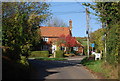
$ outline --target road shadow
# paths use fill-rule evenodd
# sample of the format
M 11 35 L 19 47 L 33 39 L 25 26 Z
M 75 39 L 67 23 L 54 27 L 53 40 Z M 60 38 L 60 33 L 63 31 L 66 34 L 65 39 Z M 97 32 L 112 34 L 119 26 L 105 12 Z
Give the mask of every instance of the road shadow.
M 61 67 L 74 66 L 78 64 L 79 63 L 81 62 L 75 60 L 69 61 L 70 60 L 64 61 L 44 61 L 35 59 L 33 60 L 28 60 L 29 64 L 30 64 L 28 68 L 24 68 L 21 64 L 15 63 L 17 62 L 12 61 L 2 58 L 2 79 L 5 80 L 16 80 L 25 81 L 29 79 L 29 81 L 34 80 L 32 81 L 37 80 L 42 80 L 46 78 L 44 77 L 46 77 L 53 74 L 59 73 L 59 71 L 48 71 L 48 69 L 52 69 Z
M 27 67 L 23 66 L 23 64 L 17 62 L 9 59 L 7 57 L 7 59 L 2 57 L 2 81 L 8 81 L 12 80 L 12 81 L 16 80 L 19 81 L 19 80 L 23 81 L 25 79 L 30 77 L 29 72 L 30 74 L 30 71 Z
M 48 69 L 52 69 L 64 67 L 73 66 L 77 66 L 81 67 L 80 63 L 79 65 L 80 61 L 78 60 L 73 60 L 69 61 L 71 60 L 67 61 L 44 61 L 35 59 L 33 60 L 28 60 L 28 61 L 30 65 L 30 79 L 39 80 L 37 79 L 41 80 L 45 80 L 45 76 L 46 77 L 53 74 L 59 73 L 59 71 L 53 71 L 55 70 L 51 71 L 48 71 Z

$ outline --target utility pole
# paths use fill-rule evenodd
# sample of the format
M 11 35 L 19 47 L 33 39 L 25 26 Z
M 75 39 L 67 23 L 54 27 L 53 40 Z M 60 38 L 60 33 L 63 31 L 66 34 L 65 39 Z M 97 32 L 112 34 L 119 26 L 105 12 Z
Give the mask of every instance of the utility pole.
M 89 15 L 88 8 L 86 8 L 86 25 L 87 31 L 86 29 L 87 39 L 87 55 L 89 58 Z
M 105 32 L 103 40 L 104 42 L 104 53 L 105 63 L 106 61 L 107 50 L 106 47 L 106 40 L 107 36 L 106 38 L 107 34 L 107 31 L 106 30 L 107 24 L 106 23 L 102 23 L 102 28 L 104 28 L 105 29 L 104 33 Z
M 105 50 L 104 48 L 105 52 L 105 63 L 106 61 L 106 32 L 105 35 Z
M 107 23 L 105 23 L 105 63 L 106 61 L 107 52 L 106 45 L 107 35 L 106 26 L 107 28 Z

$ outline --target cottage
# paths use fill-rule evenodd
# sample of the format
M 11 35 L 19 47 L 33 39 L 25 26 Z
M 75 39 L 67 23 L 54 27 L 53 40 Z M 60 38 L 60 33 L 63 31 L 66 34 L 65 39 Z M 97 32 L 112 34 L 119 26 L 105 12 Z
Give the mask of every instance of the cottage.
M 41 32 L 40 33 L 43 40 L 43 43 L 41 47 L 41 50 L 48 50 L 52 53 L 54 53 L 55 50 L 57 50 L 57 46 L 56 43 L 59 39 L 61 36 L 61 35 L 68 36 L 68 35 L 72 37 L 72 20 L 70 20 L 69 23 L 69 27 L 52 27 L 40 26 L 40 30 Z M 65 45 L 64 44 L 62 44 L 58 46 L 61 46 L 61 50 L 64 50 L 62 49 L 66 50 L 65 47 Z

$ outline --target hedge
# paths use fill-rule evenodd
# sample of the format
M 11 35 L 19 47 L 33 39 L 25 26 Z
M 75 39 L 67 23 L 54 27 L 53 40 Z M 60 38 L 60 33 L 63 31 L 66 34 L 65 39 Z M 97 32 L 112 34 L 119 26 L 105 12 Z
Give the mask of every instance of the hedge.
M 28 57 L 48 57 L 49 56 L 49 52 L 47 51 L 32 51 L 30 56 Z
M 60 50 L 55 51 L 56 53 L 56 58 L 62 58 L 63 56 L 63 54 L 64 52 Z

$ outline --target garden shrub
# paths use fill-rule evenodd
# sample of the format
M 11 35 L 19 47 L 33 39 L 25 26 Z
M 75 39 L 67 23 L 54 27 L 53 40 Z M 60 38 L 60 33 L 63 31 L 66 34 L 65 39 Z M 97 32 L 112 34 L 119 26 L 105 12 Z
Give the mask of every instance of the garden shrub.
M 60 50 L 57 50 L 56 53 L 56 58 L 62 58 L 63 56 L 63 54 L 64 52 Z
M 28 57 L 48 57 L 49 56 L 49 52 L 47 51 L 32 51 L 30 56 Z

